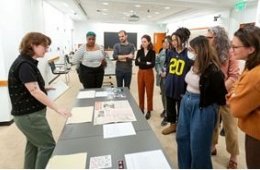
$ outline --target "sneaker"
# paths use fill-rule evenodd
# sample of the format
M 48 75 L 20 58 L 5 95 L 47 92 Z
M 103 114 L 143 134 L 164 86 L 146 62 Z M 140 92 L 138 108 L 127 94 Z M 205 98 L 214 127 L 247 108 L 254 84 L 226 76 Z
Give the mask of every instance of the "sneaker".
M 176 132 L 176 124 L 170 124 L 170 126 L 169 126 L 162 131 L 162 134 L 165 135 L 166 135 Z
M 145 117 L 147 120 L 150 119 L 151 115 L 150 111 L 148 111 L 145 116 Z
M 166 126 L 168 123 L 164 118 L 161 122 L 161 126 Z
M 160 115 L 161 118 L 164 118 L 165 116 L 165 110 L 163 110 L 163 111 Z

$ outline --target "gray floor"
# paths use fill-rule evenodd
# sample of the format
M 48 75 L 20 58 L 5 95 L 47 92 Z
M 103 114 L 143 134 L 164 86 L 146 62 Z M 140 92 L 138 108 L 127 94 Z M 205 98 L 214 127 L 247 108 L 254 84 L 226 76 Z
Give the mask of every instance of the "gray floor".
M 0 126 L 0 159 L 0 169 L 13 168 L 18 169 L 23 167 L 24 151 L 25 143 L 25 139 L 21 132 L 17 128 L 14 123 L 13 125 L 7 126 Z M 175 138 L 175 134 L 165 136 L 160 133 L 163 128 L 160 124 L 161 119 L 159 115 L 162 110 L 162 106 L 161 101 L 159 88 L 155 86 L 154 93 L 154 111 L 152 112 L 152 116 L 149 123 L 158 138 L 173 164 L 176 168 L 178 167 L 177 162 L 177 148 Z M 67 107 L 70 109 L 76 96 L 79 89 L 82 88 L 75 71 L 70 72 L 70 80 L 69 84 L 70 88 L 62 95 L 56 100 L 56 103 L 61 106 Z M 229 159 L 229 155 L 226 151 L 225 146 L 225 138 L 219 136 L 219 144 L 217 145 L 217 149 L 218 153 L 217 156 L 212 157 L 213 167 L 219 169 L 225 169 L 227 163 Z M 64 125 L 65 119 L 60 116 L 51 110 L 48 109 L 47 113 L 47 117 L 55 138 L 57 140 L 59 136 Z M 239 137 L 240 151 L 238 167 L 239 169 L 246 168 L 245 160 L 244 145 L 244 134 L 239 130 Z M 131 86 L 131 92 L 138 103 L 137 80 L 136 74 L 133 74 Z M 61 76 L 57 81 L 61 80 L 65 81 L 64 76 Z M 113 76 L 112 80 L 115 84 L 115 79 Z M 103 80 L 108 82 L 108 77 Z M 134 68 L 134 72 L 136 72 L 136 68 Z

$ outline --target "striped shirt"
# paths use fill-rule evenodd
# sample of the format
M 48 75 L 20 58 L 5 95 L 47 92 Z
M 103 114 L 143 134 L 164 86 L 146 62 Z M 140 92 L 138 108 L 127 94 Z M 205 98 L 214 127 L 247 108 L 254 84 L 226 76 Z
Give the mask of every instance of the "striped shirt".
M 102 61 L 105 57 L 105 53 L 103 47 L 98 45 L 95 45 L 98 47 L 97 50 L 93 51 L 88 51 L 86 48 L 86 44 L 83 44 L 77 51 L 73 57 L 72 62 L 79 66 L 80 63 L 85 66 L 88 67 L 96 68 L 100 66 L 102 62 Z

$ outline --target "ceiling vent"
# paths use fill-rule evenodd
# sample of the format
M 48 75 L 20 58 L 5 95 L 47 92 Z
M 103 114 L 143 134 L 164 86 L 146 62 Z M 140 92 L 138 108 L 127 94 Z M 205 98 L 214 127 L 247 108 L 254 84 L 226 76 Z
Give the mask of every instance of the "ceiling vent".
M 130 14 L 128 21 L 131 22 L 135 22 L 139 21 L 140 17 L 135 14 L 131 15 Z

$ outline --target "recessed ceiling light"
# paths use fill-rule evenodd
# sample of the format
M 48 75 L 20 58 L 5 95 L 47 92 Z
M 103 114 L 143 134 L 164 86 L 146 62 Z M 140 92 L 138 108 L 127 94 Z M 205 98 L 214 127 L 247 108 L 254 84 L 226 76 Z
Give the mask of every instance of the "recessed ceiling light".
M 170 8 L 171 7 L 167 6 L 163 8 L 166 10 L 169 10 Z
M 105 2 L 101 3 L 104 5 L 109 5 L 109 3 Z
M 135 7 L 140 8 L 142 6 L 138 4 L 136 5 L 135 6 Z
M 128 12 L 132 12 L 131 13 L 135 11 L 131 10 Z
M 157 12 L 155 12 L 156 15 L 157 13 L 157 15 L 161 13 Z
M 102 9 L 103 11 L 107 11 L 109 9 Z

